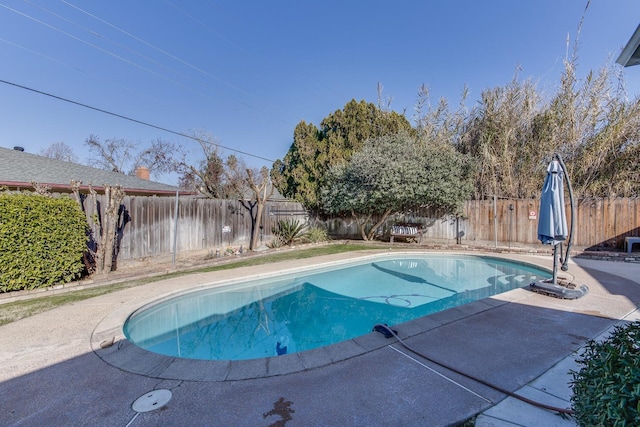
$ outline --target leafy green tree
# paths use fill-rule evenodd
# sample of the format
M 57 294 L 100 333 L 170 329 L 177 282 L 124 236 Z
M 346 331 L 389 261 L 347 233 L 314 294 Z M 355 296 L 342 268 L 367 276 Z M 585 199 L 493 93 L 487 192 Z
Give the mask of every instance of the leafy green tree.
M 321 163 L 318 159 L 323 151 L 321 140 L 321 133 L 315 125 L 306 123 L 302 121 L 296 127 L 294 131 L 294 142 L 282 161 L 278 159 L 274 164 L 271 173 L 272 181 L 284 196 L 298 200 L 306 206 L 317 207 L 317 183 L 322 177 L 323 172 L 320 168 Z
M 300 201 L 307 209 L 315 211 L 319 210 L 319 190 L 324 185 L 326 174 L 331 167 L 348 161 L 354 153 L 361 149 L 367 139 L 396 133 L 402 130 L 412 132 L 411 125 L 404 116 L 395 112 L 382 110 L 372 103 L 352 100 L 346 104 L 342 110 L 337 110 L 321 121 L 320 128 L 302 121 L 295 127 L 293 143 L 283 160 L 274 163 L 271 174 L 274 183 L 283 195 Z
M 376 229 L 382 225 L 390 215 L 424 207 L 440 208 L 447 212 L 456 213 L 462 202 L 468 198 L 472 190 L 471 178 L 472 170 L 471 163 L 466 156 L 459 154 L 451 144 L 443 144 L 415 137 L 406 132 L 401 132 L 394 135 L 383 136 L 369 140 L 348 162 L 333 166 L 329 171 L 327 181 L 321 191 L 321 200 L 323 208 L 329 214 L 352 216 L 357 222 L 363 239 L 370 240 L 374 237 Z M 377 217 L 377 223 L 372 223 L 373 217 Z

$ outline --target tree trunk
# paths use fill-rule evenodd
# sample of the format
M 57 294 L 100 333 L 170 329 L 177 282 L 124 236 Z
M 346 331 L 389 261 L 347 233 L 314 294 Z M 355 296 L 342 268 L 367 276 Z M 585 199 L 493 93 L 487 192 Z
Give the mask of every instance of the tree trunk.
M 250 250 L 254 250 L 258 247 L 259 241 L 260 230 L 262 215 L 264 209 L 265 201 L 258 200 L 257 204 L 256 217 L 255 221 L 251 221 L 254 225 L 252 229 L 252 233 L 250 245 Z
M 96 192 L 90 186 L 89 190 L 94 204 L 95 214 L 93 218 L 94 224 L 94 239 L 97 247 L 92 253 L 95 265 L 95 274 L 100 275 L 104 275 L 111 272 L 113 262 L 114 248 L 116 237 L 116 226 L 118 218 L 119 207 L 125 197 L 125 193 L 119 185 L 114 186 L 105 186 L 105 202 L 104 215 L 100 215 Z
M 367 215 L 364 220 L 361 220 L 356 213 L 352 211 L 352 215 L 356 221 L 359 227 L 359 230 L 364 241 L 369 241 L 368 234 L 366 231 L 366 225 L 369 221 L 371 217 L 371 215 Z
M 391 209 L 387 209 L 383 214 L 378 222 L 372 226 L 367 236 L 369 238 L 366 240 L 373 240 L 376 230 L 382 225 L 383 225 L 391 213 Z
M 255 201 L 251 201 L 239 200 L 240 203 L 249 213 L 251 221 L 251 227 L 249 245 L 249 249 L 250 251 L 254 250 L 254 236 L 258 228 L 258 224 L 257 226 L 259 216 L 256 214 L 256 210 L 260 210 L 260 206 L 259 202 Z M 257 204 L 258 208 L 259 209 L 255 209 Z
M 107 274 L 112 270 L 114 246 L 116 235 L 116 225 L 119 202 L 116 204 L 115 196 L 116 189 L 110 189 L 107 194 L 107 188 L 105 188 L 105 192 L 107 195 L 107 206 L 105 210 L 104 220 L 103 235 L 102 241 L 103 245 L 102 251 L 103 255 L 103 274 Z
M 90 185 L 89 188 L 90 195 L 93 203 L 94 213 L 92 217 L 92 233 L 95 249 L 90 250 L 92 257 L 93 255 L 94 271 L 95 274 L 102 275 L 104 270 L 103 256 L 104 254 L 102 250 L 103 246 L 103 239 L 104 231 L 102 225 L 104 218 L 100 214 L 99 205 L 97 201 L 97 193 Z
M 256 210 L 255 217 L 252 217 L 252 230 L 250 244 L 250 250 L 253 250 L 257 249 L 263 210 L 267 200 L 269 199 L 274 192 L 274 187 L 270 181 L 268 171 L 264 166 L 260 171 L 261 181 L 258 182 L 258 179 L 251 169 L 246 169 L 248 183 L 254 194 L 254 206 L 256 206 Z
M 371 241 L 375 237 L 375 233 L 378 228 L 385 222 L 391 213 L 391 209 L 386 209 L 383 213 L 379 221 L 372 226 L 367 233 L 366 229 L 366 225 L 371 221 L 372 215 L 370 214 L 364 217 L 359 217 L 355 212 L 351 212 L 358 225 L 361 236 L 365 241 Z

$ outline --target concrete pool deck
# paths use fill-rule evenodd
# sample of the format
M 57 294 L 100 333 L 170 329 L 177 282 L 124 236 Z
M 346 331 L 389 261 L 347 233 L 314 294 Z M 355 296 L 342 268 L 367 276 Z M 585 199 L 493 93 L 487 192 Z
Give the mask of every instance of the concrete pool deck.
M 423 426 L 455 425 L 479 413 L 476 426 L 541 425 L 576 425 L 571 419 L 507 398 L 504 394 L 415 355 L 394 340 L 377 333 L 323 349 L 256 361 L 222 362 L 192 361 L 158 356 L 133 347 L 121 336 L 121 322 L 133 309 L 162 296 L 212 282 L 301 268 L 310 260 L 294 261 L 207 273 L 197 273 L 133 287 L 44 312 L 0 327 L 0 425 L 191 426 Z M 574 354 L 588 339 L 597 338 L 621 320 L 640 319 L 637 311 L 640 301 L 640 264 L 576 259 L 568 270 L 577 283 L 589 286 L 589 294 L 577 300 L 559 300 L 520 289 L 393 327 L 406 342 L 432 359 L 506 389 L 562 407 L 569 407 L 569 371 Z M 140 396 L 157 389 L 171 389 L 172 398 L 158 410 L 135 412 L 131 406 Z M 553 262 L 550 256 L 480 254 L 533 263 L 550 268 Z M 373 252 L 341 254 L 317 258 L 312 262 L 332 262 Z

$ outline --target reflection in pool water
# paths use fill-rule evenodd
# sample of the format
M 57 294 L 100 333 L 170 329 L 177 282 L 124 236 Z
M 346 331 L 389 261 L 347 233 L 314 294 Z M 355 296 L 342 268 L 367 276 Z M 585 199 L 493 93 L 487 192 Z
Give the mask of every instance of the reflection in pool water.
M 125 336 L 135 344 L 152 352 L 184 358 L 214 360 L 237 360 L 267 357 L 313 349 L 368 334 L 376 323 L 397 324 L 504 292 L 550 276 L 547 271 L 533 266 L 487 257 L 451 255 L 413 255 L 409 258 L 388 256 L 359 264 L 300 274 L 206 289 L 182 295 L 139 310 L 132 314 L 125 324 Z

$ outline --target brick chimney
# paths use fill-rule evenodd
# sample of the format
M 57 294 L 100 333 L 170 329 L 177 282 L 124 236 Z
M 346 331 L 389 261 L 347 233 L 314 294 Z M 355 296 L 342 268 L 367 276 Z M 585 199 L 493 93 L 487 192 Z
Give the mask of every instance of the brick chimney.
M 141 179 L 148 180 L 150 179 L 150 173 L 148 168 L 143 166 L 140 166 L 136 168 L 135 173 L 137 177 Z

